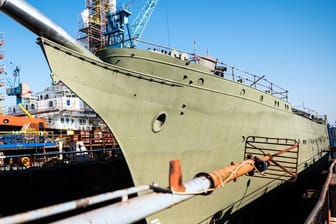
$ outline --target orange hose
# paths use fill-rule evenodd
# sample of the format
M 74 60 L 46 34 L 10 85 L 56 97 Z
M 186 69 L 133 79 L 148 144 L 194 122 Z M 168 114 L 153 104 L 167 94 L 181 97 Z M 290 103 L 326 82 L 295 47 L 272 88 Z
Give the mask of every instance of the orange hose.
M 221 187 L 222 185 L 250 172 L 254 170 L 254 160 L 249 159 L 242 162 L 214 171 L 210 173 L 209 174 L 213 182 L 215 188 Z
M 200 175 L 206 175 L 212 182 L 214 188 L 220 187 L 224 184 L 231 181 L 236 179 L 241 176 L 249 173 L 256 169 L 261 172 L 268 167 L 269 161 L 273 161 L 273 163 L 281 168 L 290 174 L 294 177 L 296 177 L 295 173 L 290 172 L 276 162 L 272 160 L 274 156 L 278 156 L 291 150 L 299 147 L 298 143 L 290 146 L 272 155 L 266 155 L 260 159 L 257 158 L 244 160 L 243 162 L 232 165 L 213 171 L 209 173 L 203 173 Z M 181 192 L 185 192 L 185 187 L 182 181 L 182 174 L 180 162 L 179 160 L 171 160 L 170 163 L 169 181 L 170 187 L 172 191 Z M 258 161 L 263 161 L 268 163 L 263 170 L 259 170 L 254 164 Z
M 215 188 L 221 187 L 224 184 L 231 181 L 236 179 L 241 176 L 246 174 L 254 170 L 255 168 L 255 161 L 251 159 L 248 159 L 244 161 L 227 167 L 225 167 L 220 169 L 212 172 L 210 173 L 209 174 L 212 180 L 213 184 Z M 300 146 L 296 144 L 294 145 L 286 148 L 272 155 L 266 155 L 262 158 L 259 160 L 266 161 L 272 161 L 273 156 L 277 156 L 287 152 Z M 288 172 L 287 170 L 283 168 L 286 172 Z

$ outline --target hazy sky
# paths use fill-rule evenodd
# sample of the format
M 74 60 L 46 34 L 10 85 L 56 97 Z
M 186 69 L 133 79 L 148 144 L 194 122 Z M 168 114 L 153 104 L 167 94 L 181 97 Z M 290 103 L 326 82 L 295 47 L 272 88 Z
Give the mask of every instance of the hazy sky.
M 142 39 L 151 42 L 191 52 L 194 48 L 194 40 L 196 40 L 197 53 L 202 55 L 208 53 L 222 61 L 259 75 L 266 75 L 266 78 L 289 91 L 289 100 L 295 108 L 309 107 L 322 114 L 327 114 L 331 123 L 336 122 L 336 104 L 334 98 L 334 93 L 336 78 L 336 0 L 210 0 L 204 1 L 178 0 L 160 0 L 143 34 Z M 39 92 L 51 83 L 50 72 L 41 50 L 35 42 L 37 36 L 21 26 L 0 12 L 0 32 L 5 34 L 6 44 L 4 48 L 6 57 L 5 61 L 7 73 L 11 74 L 16 65 L 20 66 L 21 72 L 21 81 L 29 83 L 33 92 Z M 85 8 L 85 0 L 59 0 L 55 1 L 37 0 L 28 1 L 62 27 L 74 38 L 78 37 L 80 13 Z M 132 2 L 131 9 L 135 18 L 145 0 L 136 0 Z

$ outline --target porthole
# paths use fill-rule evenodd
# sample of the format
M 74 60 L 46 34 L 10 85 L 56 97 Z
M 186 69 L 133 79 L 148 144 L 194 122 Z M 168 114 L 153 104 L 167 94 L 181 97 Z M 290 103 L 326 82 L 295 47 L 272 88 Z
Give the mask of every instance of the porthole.
M 155 133 L 157 133 L 161 131 L 165 125 L 167 118 L 167 114 L 165 112 L 161 112 L 159 113 L 155 116 L 153 121 L 152 124 L 152 131 Z
M 199 78 L 198 81 L 198 85 L 202 86 L 204 83 L 204 79 L 203 78 Z
M 245 94 L 245 89 L 242 89 L 240 93 L 241 96 L 244 96 Z
M 265 99 L 264 98 L 262 94 L 259 99 L 261 102 Z
M 274 102 L 274 106 L 277 107 L 279 107 L 279 101 L 275 100 Z

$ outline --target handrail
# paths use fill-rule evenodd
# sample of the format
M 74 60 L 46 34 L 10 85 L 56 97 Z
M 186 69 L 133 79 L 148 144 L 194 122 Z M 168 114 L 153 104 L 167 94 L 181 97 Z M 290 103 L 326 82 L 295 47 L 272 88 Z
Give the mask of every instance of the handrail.
M 137 39 L 137 42 L 149 47 L 148 49 L 158 53 L 167 54 L 173 56 L 182 60 L 186 60 L 186 64 L 193 63 L 200 64 L 201 59 L 213 63 L 211 71 L 214 75 L 222 78 L 238 82 L 250 87 L 254 88 L 258 90 L 272 95 L 280 99 L 284 100 L 288 102 L 288 90 L 285 89 L 279 86 L 267 79 L 265 75 L 258 75 L 254 73 L 249 72 L 245 70 L 230 64 L 219 61 L 216 59 L 211 59 L 198 55 L 197 54 L 179 50 L 169 47 L 145 41 Z M 315 112 L 316 116 L 313 117 L 313 120 L 319 123 L 324 123 L 326 119 L 326 115 L 318 115 L 318 113 L 311 109 L 307 108 L 305 109 L 309 109 L 309 118 L 311 115 L 311 111 Z M 179 53 L 176 56 L 173 52 Z M 184 57 L 183 55 L 187 55 L 189 57 Z
M 329 168 L 329 173 L 321 191 L 321 193 L 318 201 L 310 214 L 304 223 L 307 224 L 311 224 L 315 223 L 314 221 L 318 215 L 323 206 L 325 202 L 328 190 L 333 174 L 333 169 L 336 163 L 336 159 L 335 158 Z
M 288 101 L 288 91 L 270 81 L 265 78 L 265 75 L 260 76 L 247 71 L 232 65 L 218 61 L 216 58 L 213 62 L 214 64 L 214 69 L 212 70 L 213 74 L 220 76 L 226 79 L 229 79 L 243 83 L 248 86 L 250 86 L 262 91 L 269 93 L 281 99 Z M 156 52 L 168 53 L 168 51 L 176 51 L 176 49 L 148 42 L 141 40 L 137 40 L 138 42 L 151 47 L 155 47 Z M 186 59 L 182 57 L 182 54 L 186 54 L 191 59 L 187 62 L 193 62 L 199 64 L 201 60 L 210 60 L 206 57 L 201 56 L 195 54 L 197 53 L 192 53 L 179 50 L 181 56 L 181 60 Z M 163 48 L 165 50 L 159 50 Z

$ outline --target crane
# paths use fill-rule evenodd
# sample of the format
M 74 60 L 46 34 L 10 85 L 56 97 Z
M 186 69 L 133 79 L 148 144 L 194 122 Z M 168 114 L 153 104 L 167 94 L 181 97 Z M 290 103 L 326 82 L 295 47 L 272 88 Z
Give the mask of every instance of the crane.
M 31 94 L 32 93 L 30 89 L 29 88 L 28 84 L 22 83 L 21 84 L 20 77 L 20 70 L 19 66 L 15 66 L 15 68 L 12 75 L 13 76 L 13 80 L 11 80 L 7 77 L 6 76 L 7 82 L 10 87 L 6 89 L 6 92 L 8 96 L 16 96 L 16 103 L 24 113 L 27 117 L 31 118 L 33 117 L 29 112 L 22 104 L 23 98 L 25 98 Z
M 10 87 L 10 88 L 5 89 L 8 96 L 16 96 L 16 102 L 17 104 L 21 104 L 22 102 L 22 87 L 20 81 L 20 69 L 17 65 L 14 70 L 12 76 L 13 74 L 13 81 L 7 78 L 7 81 Z
M 128 17 L 132 14 L 124 4 L 119 10 L 115 11 L 110 11 L 106 16 L 107 21 L 105 34 L 107 38 L 107 45 L 110 47 L 115 47 L 119 48 L 124 47 L 129 47 L 133 48 L 137 46 L 134 41 L 140 38 L 154 10 L 158 0 L 147 0 L 142 9 L 137 16 L 133 23 L 130 25 L 128 21 Z
M 132 25 L 132 30 L 131 28 L 132 33 L 131 36 L 136 39 L 140 39 L 147 24 L 153 12 L 158 1 L 159 0 L 147 0 L 145 4 L 140 12 L 137 16 Z

